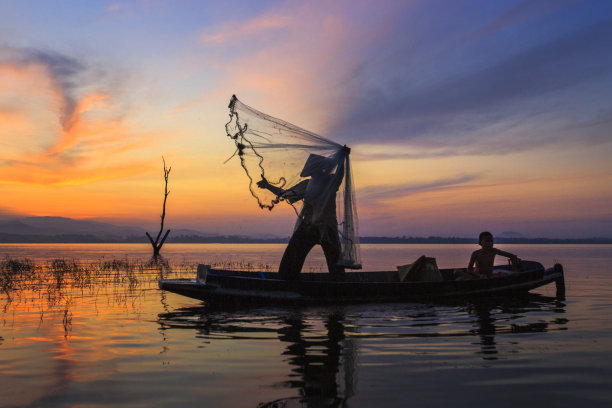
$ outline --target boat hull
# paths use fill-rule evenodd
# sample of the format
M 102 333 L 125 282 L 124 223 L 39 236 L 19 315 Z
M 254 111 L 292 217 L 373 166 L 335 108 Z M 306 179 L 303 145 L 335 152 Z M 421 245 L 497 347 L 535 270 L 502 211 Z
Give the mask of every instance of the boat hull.
M 420 301 L 427 302 L 483 296 L 501 296 L 512 293 L 525 292 L 550 283 L 556 283 L 558 295 L 564 295 L 564 278 L 562 266 L 558 264 L 552 268 L 546 269 L 537 262 L 524 261 L 525 271 L 487 279 L 455 280 L 451 270 L 441 270 L 446 279 L 441 281 L 409 282 L 399 282 L 395 271 L 367 272 L 349 272 L 344 281 L 332 281 L 327 274 L 302 274 L 299 281 L 287 281 L 278 279 L 278 274 L 269 272 L 249 272 L 214 269 L 200 264 L 197 277 L 192 279 L 176 279 L 160 280 L 159 285 L 161 289 L 189 297 L 216 303 L 258 301 L 267 303 L 302 304 L 385 302 Z

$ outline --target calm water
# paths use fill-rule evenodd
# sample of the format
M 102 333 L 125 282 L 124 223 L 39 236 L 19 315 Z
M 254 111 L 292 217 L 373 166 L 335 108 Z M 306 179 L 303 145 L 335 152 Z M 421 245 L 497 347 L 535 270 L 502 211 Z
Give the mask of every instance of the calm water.
M 141 407 L 197 406 L 218 407 L 327 407 L 483 406 L 508 407 L 527 406 L 612 407 L 612 245 L 503 245 L 499 247 L 550 266 L 560 261 L 566 269 L 567 297 L 562 301 L 554 298 L 554 285 L 534 291 L 532 295 L 519 298 L 440 305 L 411 303 L 333 307 L 286 308 L 268 307 L 223 309 L 156 289 L 159 276 L 193 275 L 192 264 L 201 263 L 277 264 L 284 248 L 280 245 L 167 244 L 163 250 L 170 268 L 135 270 L 123 281 L 117 272 L 95 283 L 64 281 L 61 285 L 33 284 L 0 294 L 0 407 L 87 407 L 110 406 Z M 82 245 L 0 245 L 0 258 L 28 258 L 41 265 L 57 258 L 78 259 L 83 264 L 112 260 L 147 261 L 151 249 L 145 245 L 86 244 Z M 392 269 L 423 254 L 436 257 L 440 267 L 464 266 L 474 245 L 364 245 L 361 252 L 368 270 Z M 311 270 L 325 269 L 320 249 L 307 262 Z

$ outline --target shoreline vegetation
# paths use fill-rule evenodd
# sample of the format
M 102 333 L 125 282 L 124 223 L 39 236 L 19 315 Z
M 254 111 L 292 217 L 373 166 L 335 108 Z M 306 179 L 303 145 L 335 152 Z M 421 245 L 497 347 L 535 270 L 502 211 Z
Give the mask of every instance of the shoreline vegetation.
M 102 299 L 127 307 L 134 306 L 136 300 L 144 291 L 156 288 L 159 279 L 179 277 L 186 272 L 195 269 L 192 263 L 175 263 L 171 264 L 160 258 L 147 261 L 134 259 L 120 258 L 90 260 L 61 258 L 39 261 L 28 258 L 15 258 L 7 257 L 0 260 L 0 311 L 6 314 L 11 314 L 11 310 L 27 308 L 32 313 L 39 313 L 41 322 L 50 316 L 61 316 L 65 336 L 71 336 L 72 330 L 73 306 L 85 298 L 97 300 Z
M 7 243 L 140 243 L 148 243 L 147 236 L 103 237 L 91 234 L 60 234 L 54 235 L 12 234 L 0 233 L 0 244 Z M 181 235 L 174 237 L 170 235 L 165 243 L 225 243 L 229 244 L 240 243 L 286 244 L 290 237 L 283 237 L 263 238 L 234 235 L 204 236 L 196 235 Z M 397 237 L 365 236 L 360 238 L 360 243 L 365 244 L 475 244 L 475 238 L 430 236 L 426 237 L 415 237 L 407 236 Z M 498 244 L 612 244 L 612 238 L 599 237 L 587 238 L 568 238 L 560 239 L 554 238 L 496 237 L 494 241 Z

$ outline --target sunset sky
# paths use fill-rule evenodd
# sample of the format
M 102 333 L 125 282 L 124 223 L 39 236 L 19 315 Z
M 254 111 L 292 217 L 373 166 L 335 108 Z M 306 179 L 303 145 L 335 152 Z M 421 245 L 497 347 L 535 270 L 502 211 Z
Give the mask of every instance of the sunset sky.
M 233 1 L 23 1 L 0 1 L 0 221 L 22 216 L 58 216 L 106 221 L 121 225 L 157 226 L 163 197 L 163 157 L 171 168 L 166 222 L 169 228 L 191 228 L 211 233 L 290 235 L 295 215 L 291 208 L 262 212 L 248 192 L 248 181 L 236 159 L 223 164 L 234 152 L 234 143 L 225 136 L 229 98 L 235 93 L 243 103 L 351 147 L 361 235 L 414 236 L 476 236 L 481 230 L 516 231 L 528 237 L 612 237 L 612 1 L 531 0 L 495 1 Z

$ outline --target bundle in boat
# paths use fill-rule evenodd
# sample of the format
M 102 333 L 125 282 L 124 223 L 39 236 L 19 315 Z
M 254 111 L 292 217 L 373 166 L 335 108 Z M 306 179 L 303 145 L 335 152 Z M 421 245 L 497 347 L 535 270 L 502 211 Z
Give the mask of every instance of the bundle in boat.
M 399 280 L 400 282 L 417 281 L 442 281 L 443 277 L 437 265 L 436 258 L 423 256 L 422 254 L 414 263 L 403 265 L 397 267 Z

